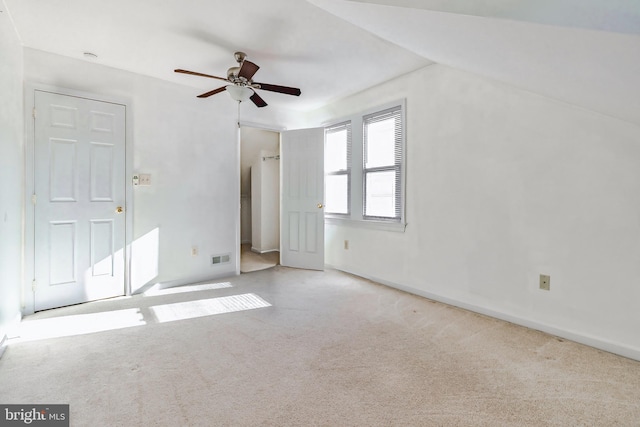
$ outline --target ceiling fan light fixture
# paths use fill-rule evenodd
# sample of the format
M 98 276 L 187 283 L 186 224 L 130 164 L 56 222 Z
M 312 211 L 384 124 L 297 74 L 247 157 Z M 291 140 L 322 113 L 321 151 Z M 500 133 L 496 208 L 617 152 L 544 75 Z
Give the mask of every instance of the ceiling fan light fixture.
M 253 90 L 248 87 L 244 86 L 233 85 L 229 85 L 225 88 L 233 100 L 241 102 L 249 100 L 253 94 Z

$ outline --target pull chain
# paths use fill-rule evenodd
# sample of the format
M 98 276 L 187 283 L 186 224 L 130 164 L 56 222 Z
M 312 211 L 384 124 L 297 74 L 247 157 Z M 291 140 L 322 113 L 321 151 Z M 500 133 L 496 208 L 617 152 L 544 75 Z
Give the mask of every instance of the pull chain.
M 238 101 L 238 105 L 237 120 L 237 124 L 238 128 L 242 127 L 240 125 L 240 105 L 241 101 Z

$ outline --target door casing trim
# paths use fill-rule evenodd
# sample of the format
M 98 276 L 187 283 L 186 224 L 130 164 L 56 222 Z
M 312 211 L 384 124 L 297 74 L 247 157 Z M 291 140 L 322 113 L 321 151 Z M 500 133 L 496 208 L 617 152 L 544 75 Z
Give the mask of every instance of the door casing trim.
M 125 295 L 131 295 L 130 273 L 131 257 L 131 245 L 133 233 L 133 188 L 130 184 L 133 173 L 133 124 L 132 103 L 130 99 L 76 90 L 55 86 L 31 82 L 26 82 L 24 89 L 24 136 L 24 180 L 22 184 L 24 189 L 23 240 L 22 261 L 23 283 L 21 295 L 21 310 L 23 316 L 35 313 L 35 296 L 32 285 L 35 275 L 35 209 L 32 199 L 35 189 L 35 130 L 33 113 L 35 106 L 35 96 L 37 91 L 46 92 L 69 96 L 122 105 L 125 107 L 125 269 Z

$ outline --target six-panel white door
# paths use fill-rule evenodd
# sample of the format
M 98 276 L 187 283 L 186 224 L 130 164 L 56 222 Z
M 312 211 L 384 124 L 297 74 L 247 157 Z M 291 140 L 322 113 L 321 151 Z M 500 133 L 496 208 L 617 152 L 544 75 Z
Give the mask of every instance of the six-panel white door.
M 318 270 L 324 270 L 324 128 L 315 128 L 281 132 L 282 171 L 281 240 L 281 264 L 285 266 Z
M 34 243 L 35 311 L 121 295 L 125 293 L 125 106 L 118 104 L 36 90 L 35 95 L 35 143 L 34 147 L 35 217 Z

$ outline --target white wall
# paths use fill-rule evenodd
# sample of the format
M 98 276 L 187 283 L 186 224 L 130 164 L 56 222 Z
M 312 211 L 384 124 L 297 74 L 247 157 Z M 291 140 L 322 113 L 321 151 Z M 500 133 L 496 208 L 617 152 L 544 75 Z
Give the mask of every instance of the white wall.
M 5 9 L 0 15 L 0 106 L 0 343 L 9 327 L 19 320 L 21 303 L 22 221 L 22 211 L 24 183 L 24 151 L 23 138 L 24 132 L 23 109 L 23 87 L 22 83 L 23 57 L 21 45 Z
M 152 283 L 186 283 L 235 273 L 239 196 L 237 105 L 226 96 L 204 100 L 198 99 L 193 89 L 89 62 L 65 57 L 25 48 L 24 72 L 26 81 L 123 98 L 131 102 L 133 135 L 133 172 L 152 174 L 151 187 L 135 187 L 133 198 L 133 232 L 132 279 L 134 291 Z M 211 266 L 210 255 L 231 254 L 231 263 Z M 256 108 L 249 109 L 242 105 L 242 116 L 255 122 L 262 120 L 262 116 L 250 116 L 256 113 Z M 278 121 L 277 112 L 271 111 L 268 121 Z M 190 255 L 193 246 L 199 251 L 197 256 Z
M 329 265 L 404 289 L 640 359 L 640 313 L 637 303 L 640 299 L 640 163 L 640 128 L 636 125 L 516 89 L 441 65 L 433 65 L 326 107 L 313 114 L 316 125 L 403 97 L 407 98 L 407 227 L 404 233 L 379 231 L 343 225 L 326 225 L 326 260 Z M 538 290 L 539 273 L 551 275 L 551 291 Z M 344 249 L 343 240 L 349 239 L 349 250 Z

